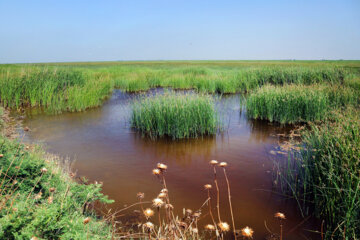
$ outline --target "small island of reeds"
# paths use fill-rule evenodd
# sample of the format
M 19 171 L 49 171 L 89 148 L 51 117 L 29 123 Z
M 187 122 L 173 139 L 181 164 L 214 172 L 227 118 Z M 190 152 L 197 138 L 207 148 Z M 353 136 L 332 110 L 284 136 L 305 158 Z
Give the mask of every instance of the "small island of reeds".
M 168 92 L 163 95 L 158 94 L 154 96 L 140 99 L 134 102 L 132 106 L 132 110 L 131 123 L 133 128 L 139 131 L 144 135 L 154 138 L 167 136 L 173 139 L 194 138 L 207 135 L 215 135 L 220 125 L 215 107 L 213 98 L 207 95 L 197 94 Z

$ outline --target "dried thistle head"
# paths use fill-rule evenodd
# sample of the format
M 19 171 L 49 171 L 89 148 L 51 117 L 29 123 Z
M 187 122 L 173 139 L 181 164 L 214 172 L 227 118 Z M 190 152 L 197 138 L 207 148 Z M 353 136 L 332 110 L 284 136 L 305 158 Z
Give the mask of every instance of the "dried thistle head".
M 164 205 L 164 201 L 163 200 L 159 198 L 155 198 L 154 200 L 153 198 L 152 204 L 153 202 L 153 206 L 159 208 Z
M 48 171 L 44 166 L 42 169 L 41 167 L 41 172 L 44 173 L 46 173 Z
M 193 211 L 190 209 L 186 209 L 185 213 L 188 215 L 191 215 Z
M 211 224 L 207 224 L 205 227 L 205 229 L 209 230 L 210 231 L 214 231 L 215 230 L 215 226 Z
M 35 236 L 33 236 L 33 238 L 32 236 L 30 240 L 37 240 L 39 239 Z
M 198 232 L 199 232 L 197 228 L 193 228 L 192 231 L 194 234 L 198 234 Z
M 200 211 L 195 211 L 197 212 L 194 212 L 192 216 L 195 218 L 196 218 L 200 217 L 201 213 Z
M 4 155 L 2 154 L 0 154 L 0 158 L 3 158 Z
M 226 232 L 230 230 L 230 225 L 228 223 L 224 222 L 220 222 L 219 224 L 218 222 L 218 225 L 220 229 L 222 232 Z
M 152 209 L 148 208 L 144 210 L 144 214 L 147 219 L 148 219 L 154 215 L 154 211 Z
M 150 222 L 147 222 L 142 225 L 147 229 L 150 230 L 154 229 L 154 224 Z
M 274 217 L 280 219 L 281 220 L 285 220 L 286 218 L 285 214 L 281 213 L 282 212 L 279 212 L 275 213 Z
M 162 171 L 168 170 L 167 169 L 167 165 L 166 165 L 162 163 L 158 163 L 157 166 L 157 168 L 161 170 Z
M 53 202 L 53 197 L 51 196 L 49 196 L 47 200 L 49 204 L 52 204 Z
M 84 226 L 85 225 L 88 224 L 91 220 L 89 217 L 86 217 L 83 221 Z
M 212 188 L 212 185 L 211 184 L 208 184 L 204 185 L 204 187 L 207 191 L 208 190 Z
M 168 189 L 164 188 L 159 192 L 167 194 L 168 193 Z
M 160 169 L 153 169 L 152 172 L 154 175 L 160 175 L 161 173 Z
M 218 164 L 218 161 L 216 160 L 212 160 L 211 159 L 210 164 L 214 166 Z
M 140 199 L 144 199 L 145 195 L 144 193 L 140 192 L 137 193 L 137 198 Z
M 54 187 L 50 187 L 52 188 L 49 188 L 49 192 L 55 192 L 56 189 Z
M 226 167 L 228 164 L 225 162 L 221 162 L 220 164 L 219 162 L 219 167 Z
M 167 194 L 162 192 L 160 192 L 158 196 L 158 198 L 166 198 Z
M 246 227 L 241 229 L 241 234 L 243 237 L 252 238 L 254 232 L 250 227 L 246 226 Z

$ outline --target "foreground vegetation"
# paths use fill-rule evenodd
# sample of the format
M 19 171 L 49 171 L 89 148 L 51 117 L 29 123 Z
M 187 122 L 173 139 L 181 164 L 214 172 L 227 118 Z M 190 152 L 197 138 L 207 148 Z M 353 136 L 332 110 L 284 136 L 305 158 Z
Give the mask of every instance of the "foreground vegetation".
M 162 95 L 158 95 L 151 97 L 146 97 L 134 102 L 132 106 L 132 115 L 131 119 L 132 127 L 140 131 L 140 132 L 153 138 L 167 136 L 175 139 L 188 138 L 215 134 L 219 128 L 219 122 L 213 98 L 211 96 L 192 94 L 184 94 L 169 92 Z
M 314 211 L 317 217 L 323 220 L 324 227 L 322 237 L 325 239 L 359 239 L 360 233 L 360 161 L 360 114 L 358 110 L 351 109 L 341 113 L 336 113 L 332 120 L 326 121 L 322 125 L 311 124 L 311 128 L 306 130 L 302 133 L 303 145 L 302 150 L 298 153 L 294 152 L 293 159 L 284 169 L 284 178 L 288 191 L 295 196 L 301 207 L 304 213 Z
M 0 239 L 98 239 L 111 238 L 111 229 L 108 224 L 98 219 L 94 214 L 92 209 L 88 207 L 93 203 L 99 201 L 105 203 L 111 202 L 101 192 L 101 184 L 79 184 L 74 181 L 72 173 L 64 170 L 65 168 L 60 163 L 59 159 L 53 156 L 47 155 L 40 149 L 36 149 L 17 142 L 17 140 L 9 140 L 0 135 Z

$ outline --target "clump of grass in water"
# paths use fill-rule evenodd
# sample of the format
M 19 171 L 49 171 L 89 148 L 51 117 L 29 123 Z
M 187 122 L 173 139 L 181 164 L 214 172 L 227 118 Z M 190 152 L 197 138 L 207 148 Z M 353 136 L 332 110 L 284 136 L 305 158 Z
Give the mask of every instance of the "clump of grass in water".
M 162 95 L 156 95 L 152 97 L 143 98 L 134 102 L 132 106 L 132 115 L 131 120 L 132 126 L 143 134 L 154 138 L 168 136 L 174 139 L 191 138 L 195 138 L 200 136 L 217 134 L 216 133 L 220 126 L 219 121 L 215 107 L 213 98 L 211 96 L 192 94 L 181 94 L 173 92 L 169 92 Z
M 312 209 L 317 217 L 323 220 L 324 230 L 322 229 L 321 235 L 322 239 L 357 239 L 360 235 L 360 161 L 360 116 L 358 110 L 351 109 L 343 113 L 337 113 L 332 117 L 336 120 L 327 121 L 321 125 L 312 124 L 310 129 L 306 130 L 302 133 L 303 147 L 301 151 L 292 155 L 293 160 L 281 169 L 284 182 L 287 187 L 284 191 L 288 191 L 296 197 L 302 210 L 305 214 Z
M 355 91 L 349 88 L 314 85 L 309 86 L 301 85 L 287 85 L 280 87 L 267 85 L 259 89 L 250 95 L 246 102 L 247 108 L 247 113 L 250 118 L 259 119 L 265 119 L 272 122 L 289 123 L 315 121 L 327 119 L 331 110 L 349 105 L 357 105 L 359 101 L 359 97 L 356 95 Z

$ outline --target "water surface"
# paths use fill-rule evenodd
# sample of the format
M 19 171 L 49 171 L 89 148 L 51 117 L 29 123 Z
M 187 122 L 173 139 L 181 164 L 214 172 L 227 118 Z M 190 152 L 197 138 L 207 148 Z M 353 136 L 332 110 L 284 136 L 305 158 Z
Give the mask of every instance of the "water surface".
M 225 161 L 229 164 L 227 171 L 231 186 L 235 220 L 238 228 L 248 226 L 255 230 L 255 239 L 264 239 L 268 232 L 264 225 L 264 220 L 271 231 L 278 232 L 279 224 L 273 217 L 275 212 L 280 211 L 286 214 L 285 232 L 297 226 L 302 220 L 293 201 L 286 200 L 273 189 L 273 161 L 281 161 L 281 155 L 277 156 L 270 154 L 270 150 L 276 150 L 281 134 L 288 133 L 292 128 L 274 125 L 264 121 L 247 120 L 245 110 L 241 108 L 240 95 L 223 96 L 217 103 L 226 131 L 215 136 L 189 140 L 173 141 L 168 139 L 150 140 L 133 131 L 129 126 L 130 104 L 137 95 L 124 93 L 117 89 L 109 100 L 100 108 L 92 109 L 82 113 L 66 113 L 58 115 L 33 114 L 29 110 L 23 124 L 32 130 L 25 135 L 27 141 L 43 143 L 47 150 L 73 160 L 78 176 L 85 176 L 91 181 L 100 181 L 104 183 L 103 192 L 116 202 L 109 207 L 113 209 L 120 209 L 137 201 L 136 193 L 145 192 L 145 201 L 150 201 L 158 194 L 162 187 L 157 178 L 150 173 L 159 161 L 168 165 L 166 176 L 170 197 L 178 215 L 182 215 L 183 208 L 198 209 L 205 200 L 207 196 L 203 186 L 208 183 L 214 185 L 212 169 L 209 164 L 210 159 Z M 221 192 L 222 219 L 230 223 L 224 175 L 220 168 L 219 177 Z M 289 239 L 303 239 L 305 225 L 301 226 L 285 236 Z M 129 216 L 139 207 L 135 207 L 126 212 Z M 212 223 L 208 218 L 203 218 L 202 224 Z M 203 214 L 208 213 L 205 207 Z

